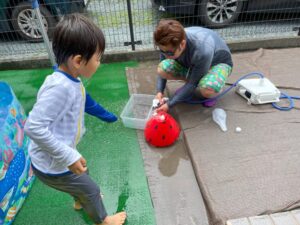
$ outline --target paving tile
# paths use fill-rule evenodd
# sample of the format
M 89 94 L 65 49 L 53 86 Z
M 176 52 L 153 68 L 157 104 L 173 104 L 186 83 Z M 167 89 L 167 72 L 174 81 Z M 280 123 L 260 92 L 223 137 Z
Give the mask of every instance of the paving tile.
M 287 213 L 278 213 L 270 215 L 273 221 L 274 225 L 298 225 L 297 221 L 295 219 L 291 213 L 289 212 L 285 212 Z
M 260 216 L 250 217 L 249 220 L 251 224 L 252 225 L 273 225 L 271 218 L 267 215 L 262 215 L 264 216 Z
M 226 225 L 250 225 L 248 218 L 239 218 L 241 219 L 236 219 L 227 221 Z
M 300 225 L 300 210 L 294 210 L 291 212 L 298 224 L 297 225 L 299 224 Z
M 300 225 L 300 210 L 295 210 L 293 211 L 285 212 L 268 215 L 257 216 L 246 218 L 242 218 L 230 220 L 226 222 L 226 225 Z

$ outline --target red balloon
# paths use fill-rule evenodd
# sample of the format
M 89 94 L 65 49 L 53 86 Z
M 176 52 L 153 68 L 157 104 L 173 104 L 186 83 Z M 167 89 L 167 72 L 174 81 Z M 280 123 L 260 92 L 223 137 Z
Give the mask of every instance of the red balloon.
M 147 121 L 144 132 L 144 136 L 147 142 L 152 145 L 156 147 L 165 147 L 171 145 L 176 141 L 179 136 L 180 132 L 180 129 L 175 119 L 169 114 L 165 112 L 158 112 L 158 113 L 154 115 Z

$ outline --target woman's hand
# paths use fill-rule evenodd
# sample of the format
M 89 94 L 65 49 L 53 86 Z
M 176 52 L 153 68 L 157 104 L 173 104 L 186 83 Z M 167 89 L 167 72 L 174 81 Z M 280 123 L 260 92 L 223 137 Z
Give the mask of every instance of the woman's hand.
M 160 92 L 159 91 L 155 97 L 155 98 L 159 100 L 159 105 L 162 105 L 164 102 L 163 97 L 164 97 L 162 93 Z
M 169 107 L 167 103 L 163 103 L 163 104 L 159 106 L 156 110 L 156 112 L 165 111 L 163 112 L 168 112 L 169 108 Z

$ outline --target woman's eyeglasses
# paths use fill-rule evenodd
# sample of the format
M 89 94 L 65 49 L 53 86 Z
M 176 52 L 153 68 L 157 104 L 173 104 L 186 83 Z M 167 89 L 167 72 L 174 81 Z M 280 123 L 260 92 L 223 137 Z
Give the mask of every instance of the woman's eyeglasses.
M 174 51 L 164 51 L 160 49 L 159 48 L 160 53 L 161 53 L 167 56 L 174 56 L 175 54 L 175 53 L 179 47 L 177 48 L 175 48 Z
M 175 52 L 169 51 L 164 51 L 160 49 L 159 52 L 160 50 L 160 54 L 161 53 L 168 56 L 174 56 L 175 54 Z

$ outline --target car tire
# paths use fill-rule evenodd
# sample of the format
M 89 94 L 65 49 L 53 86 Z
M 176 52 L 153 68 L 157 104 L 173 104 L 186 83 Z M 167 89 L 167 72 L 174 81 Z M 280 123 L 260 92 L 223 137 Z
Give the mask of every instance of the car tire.
M 12 26 L 13 28 L 22 38 L 31 42 L 40 42 L 43 40 L 41 32 L 39 31 L 38 24 L 32 21 L 33 17 L 33 10 L 31 4 L 24 2 L 23 2 L 13 7 L 13 8 L 11 16 L 12 22 Z M 55 18 L 51 14 L 46 7 L 42 6 L 39 6 L 40 11 L 42 16 L 44 26 L 48 34 L 49 38 L 51 38 L 52 37 L 53 29 L 57 22 Z
M 212 28 L 219 28 L 224 27 L 236 21 L 242 9 L 243 5 L 243 1 L 241 0 L 201 0 L 198 7 L 197 12 L 196 12 L 201 22 L 206 26 Z

